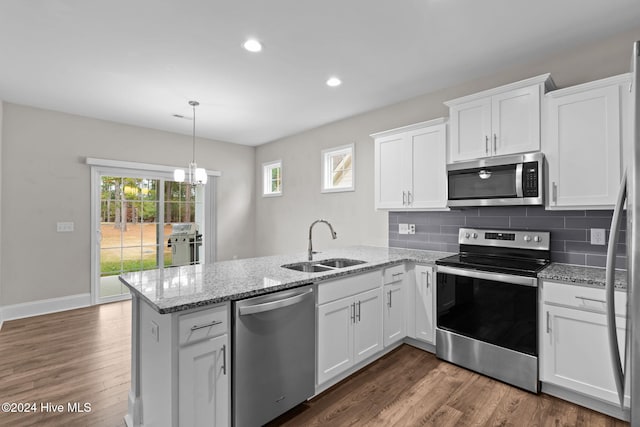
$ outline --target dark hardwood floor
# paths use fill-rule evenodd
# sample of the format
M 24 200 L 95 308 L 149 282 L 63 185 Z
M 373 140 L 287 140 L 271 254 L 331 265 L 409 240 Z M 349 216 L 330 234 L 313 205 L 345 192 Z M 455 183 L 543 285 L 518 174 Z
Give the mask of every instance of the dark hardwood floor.
M 299 406 L 271 423 L 271 426 L 495 426 L 629 426 L 623 422 L 543 394 L 534 395 L 436 359 L 435 355 L 404 345 L 305 404 Z M 36 411 L 29 413 L 0 413 L 0 426 L 123 426 L 130 380 L 130 302 L 122 302 L 6 322 L 0 332 L 0 402 L 36 403 Z M 70 413 L 68 403 L 91 404 L 91 412 Z M 48 403 L 64 406 L 63 412 L 46 412 L 41 408 Z

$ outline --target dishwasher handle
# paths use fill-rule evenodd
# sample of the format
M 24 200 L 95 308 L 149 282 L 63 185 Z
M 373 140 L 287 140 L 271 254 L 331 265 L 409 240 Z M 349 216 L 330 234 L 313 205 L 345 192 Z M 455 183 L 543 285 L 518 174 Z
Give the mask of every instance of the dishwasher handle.
M 289 306 L 302 302 L 307 296 L 313 293 L 313 288 L 306 291 L 287 298 L 269 302 L 258 304 L 239 307 L 238 311 L 240 315 L 248 315 L 270 311 Z

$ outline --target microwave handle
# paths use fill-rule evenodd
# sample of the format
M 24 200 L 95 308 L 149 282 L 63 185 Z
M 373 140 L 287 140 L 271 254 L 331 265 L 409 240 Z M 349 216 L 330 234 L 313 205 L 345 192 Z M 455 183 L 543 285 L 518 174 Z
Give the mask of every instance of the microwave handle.
M 523 197 L 523 164 L 519 162 L 516 166 L 516 180 L 515 184 L 516 190 L 516 195 L 519 199 Z

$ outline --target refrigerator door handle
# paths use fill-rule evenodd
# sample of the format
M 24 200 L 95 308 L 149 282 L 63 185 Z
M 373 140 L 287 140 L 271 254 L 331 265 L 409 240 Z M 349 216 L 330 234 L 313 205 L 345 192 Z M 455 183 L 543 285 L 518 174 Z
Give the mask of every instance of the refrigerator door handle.
M 612 220 L 608 245 L 606 265 L 606 301 L 607 323 L 608 337 L 609 347 L 616 386 L 620 402 L 621 408 L 624 408 L 624 398 L 625 376 L 620 355 L 617 333 L 615 310 L 615 291 L 614 282 L 615 272 L 616 250 L 618 242 L 618 237 L 624 204 L 627 197 L 627 174 L 625 170 L 621 183 L 617 201 Z

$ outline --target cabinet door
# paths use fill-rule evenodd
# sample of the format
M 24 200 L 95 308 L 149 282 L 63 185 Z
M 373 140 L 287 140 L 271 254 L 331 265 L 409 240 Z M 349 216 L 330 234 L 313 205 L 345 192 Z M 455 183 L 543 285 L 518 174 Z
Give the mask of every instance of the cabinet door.
M 606 318 L 604 314 L 548 305 L 544 304 L 544 310 L 542 318 L 541 366 L 541 381 L 565 387 L 575 391 L 613 403 L 619 404 L 608 345 Z M 617 317 L 617 321 L 621 355 L 624 354 L 625 335 L 624 318 Z M 627 407 L 629 397 L 625 398 Z M 626 393 L 630 392 L 627 384 Z
M 540 150 L 540 86 L 536 85 L 514 90 L 493 96 L 491 109 L 492 133 L 490 137 L 490 150 L 494 156 L 528 152 Z
M 621 177 L 620 168 L 620 108 L 619 87 L 615 85 L 562 96 L 548 98 L 548 140 L 545 144 L 545 150 L 549 167 L 549 207 L 612 207 L 615 203 Z
M 356 308 L 356 322 L 354 325 L 354 362 L 357 363 L 365 359 L 383 349 L 382 298 L 382 288 L 378 288 L 357 295 L 355 296 Z
M 408 188 L 407 177 L 407 168 L 406 159 L 407 155 L 406 148 L 405 132 L 397 135 L 392 135 L 376 139 L 375 144 L 375 189 L 376 193 L 375 198 L 375 204 L 376 208 L 401 208 L 405 207 Z
M 230 422 L 229 414 L 230 410 L 229 401 L 230 389 L 229 382 L 230 372 L 228 335 L 224 334 L 218 337 L 181 347 L 179 351 L 179 402 L 179 424 L 187 426 L 228 426 Z
M 446 124 L 441 124 L 414 131 L 408 133 L 407 138 L 411 163 L 411 177 L 409 203 L 411 208 L 446 208 L 447 200 L 446 146 Z
M 404 282 L 401 281 L 396 283 L 384 286 L 384 346 L 386 347 L 405 338 L 405 310 Z
M 318 306 L 318 320 L 317 327 L 318 331 L 317 342 L 317 383 L 321 384 L 338 374 L 346 370 L 354 364 L 353 357 L 353 327 L 355 316 L 354 297 L 349 297 Z
M 491 133 L 491 98 L 485 98 L 453 106 L 450 109 L 451 130 L 450 153 L 450 160 L 455 161 L 470 160 L 490 156 L 491 150 L 489 138 Z
M 430 343 L 434 343 L 435 332 L 434 313 L 434 299 L 433 270 L 431 267 L 417 265 L 415 268 L 415 297 L 414 301 L 415 307 L 415 338 Z

